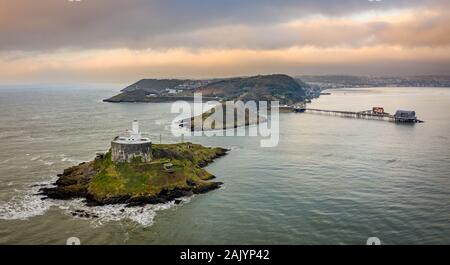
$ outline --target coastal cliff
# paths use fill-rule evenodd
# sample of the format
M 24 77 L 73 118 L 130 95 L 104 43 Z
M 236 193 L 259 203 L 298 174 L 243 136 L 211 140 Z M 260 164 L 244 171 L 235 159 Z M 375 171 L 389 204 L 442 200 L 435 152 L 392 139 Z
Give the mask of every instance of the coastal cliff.
M 143 162 L 137 158 L 130 162 L 114 163 L 111 159 L 111 151 L 89 162 L 85 162 L 75 166 L 65 169 L 63 173 L 59 175 L 54 187 L 44 188 L 39 191 L 48 198 L 64 200 L 78 198 L 85 198 L 87 205 L 92 206 L 110 204 L 125 204 L 132 206 L 161 203 L 171 201 L 177 198 L 206 192 L 219 188 L 223 183 L 208 181 L 216 177 L 203 168 L 217 158 L 226 154 L 228 150 L 223 148 L 213 148 L 191 143 L 180 143 L 176 144 L 154 144 L 153 149 L 153 159 L 149 162 Z

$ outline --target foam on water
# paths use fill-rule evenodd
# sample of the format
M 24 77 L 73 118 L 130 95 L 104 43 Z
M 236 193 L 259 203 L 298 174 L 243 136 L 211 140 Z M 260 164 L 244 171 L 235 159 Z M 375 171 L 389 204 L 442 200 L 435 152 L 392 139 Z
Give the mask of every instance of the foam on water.
M 69 157 L 64 154 L 62 154 L 60 155 L 61 159 L 60 161 L 63 162 L 69 162 L 74 164 L 78 164 L 84 161 L 78 159 L 74 159 Z
M 66 215 L 72 216 L 75 211 L 81 211 L 88 214 L 88 218 L 94 226 L 99 226 L 109 222 L 131 221 L 145 227 L 151 226 L 156 215 L 156 211 L 165 210 L 175 206 L 174 201 L 163 204 L 149 205 L 138 207 L 128 207 L 124 204 L 110 205 L 91 207 L 85 205 L 81 199 L 77 200 L 67 201 L 63 204 L 59 204 L 59 208 L 63 210 Z M 190 198 L 183 198 L 182 202 L 188 202 Z M 86 217 L 79 217 L 75 216 L 74 218 L 79 218 L 86 219 Z
M 56 179 L 51 181 L 35 183 L 30 189 L 23 191 L 17 191 L 19 194 L 10 199 L 8 202 L 0 202 L 0 220 L 26 220 L 36 216 L 44 215 L 50 208 L 54 207 L 62 210 L 65 215 L 75 218 L 89 219 L 94 226 L 100 226 L 106 223 L 111 222 L 131 221 L 145 227 L 151 226 L 156 215 L 156 211 L 165 210 L 177 205 L 173 201 L 163 204 L 147 205 L 140 207 L 128 207 L 124 204 L 110 205 L 90 207 L 85 205 L 83 199 L 67 200 L 59 200 L 47 199 L 43 200 L 44 196 L 36 195 L 42 187 L 51 187 Z M 79 217 L 79 215 L 73 216 L 77 211 L 87 215 L 90 217 Z M 179 198 L 184 203 L 190 202 L 190 198 Z
M 8 202 L 0 202 L 0 220 L 26 220 L 32 217 L 42 215 L 49 209 L 53 206 L 53 202 L 50 200 L 42 200 L 43 196 L 36 195 L 41 187 L 50 187 L 54 180 L 50 181 L 36 183 L 29 189 L 24 191 L 16 190 L 17 195 L 13 196 Z

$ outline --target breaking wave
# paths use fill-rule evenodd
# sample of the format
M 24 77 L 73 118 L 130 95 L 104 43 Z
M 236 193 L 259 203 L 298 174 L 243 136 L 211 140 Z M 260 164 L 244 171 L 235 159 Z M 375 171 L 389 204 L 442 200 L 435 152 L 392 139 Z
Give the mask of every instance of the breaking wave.
M 95 226 L 100 226 L 109 222 L 115 222 L 130 221 L 142 226 L 147 227 L 152 225 L 157 211 L 164 210 L 177 206 L 174 201 L 162 204 L 148 205 L 140 207 L 127 207 L 123 204 L 100 206 L 90 207 L 85 205 L 83 199 L 67 200 L 59 200 L 47 199 L 43 200 L 43 196 L 37 194 L 39 190 L 44 187 L 50 187 L 56 179 L 51 180 L 53 181 L 42 182 L 32 185 L 31 189 L 22 192 L 18 191 L 19 195 L 16 195 L 7 202 L 0 202 L 0 220 L 26 220 L 36 216 L 44 215 L 50 208 L 61 210 L 63 214 L 78 219 L 90 220 L 91 224 Z M 181 204 L 189 202 L 191 198 L 180 198 Z
M 16 191 L 17 195 L 13 196 L 8 202 L 0 202 L 0 220 L 25 220 L 35 216 L 43 215 L 52 205 L 53 207 L 51 200 L 42 200 L 43 196 L 37 195 L 39 189 L 45 186 L 50 188 L 51 184 L 57 179 L 54 179 L 51 181 L 35 183 L 29 190 L 23 191 Z
M 127 207 L 123 204 L 99 206 L 92 207 L 86 206 L 81 199 L 66 202 L 57 206 L 64 211 L 64 214 L 80 219 L 89 219 L 94 226 L 99 226 L 111 221 L 131 221 L 145 227 L 151 226 L 157 211 L 168 209 L 176 205 L 173 201 L 165 204 L 147 205 L 139 207 Z M 182 201 L 187 202 L 190 200 L 186 198 Z

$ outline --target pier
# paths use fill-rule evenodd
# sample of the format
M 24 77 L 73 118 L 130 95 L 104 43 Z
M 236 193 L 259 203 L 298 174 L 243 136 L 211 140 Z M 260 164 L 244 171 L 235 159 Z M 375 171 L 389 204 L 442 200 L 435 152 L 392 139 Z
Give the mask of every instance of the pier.
M 310 108 L 297 108 L 293 107 L 294 112 L 302 113 L 306 113 L 326 115 L 360 119 L 375 120 L 394 122 L 403 123 L 420 123 L 425 122 L 416 118 L 414 111 L 405 111 L 399 110 L 393 115 L 389 113 L 384 112 L 384 109 L 380 107 L 375 107 L 371 110 L 362 111 L 358 112 L 351 111 L 329 110 Z

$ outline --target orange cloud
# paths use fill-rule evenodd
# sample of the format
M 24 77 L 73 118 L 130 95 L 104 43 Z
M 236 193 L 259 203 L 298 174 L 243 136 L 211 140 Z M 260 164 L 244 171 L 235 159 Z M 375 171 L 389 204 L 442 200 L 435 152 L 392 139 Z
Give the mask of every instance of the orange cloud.
M 209 49 L 193 51 L 185 49 L 173 49 L 165 51 L 144 50 L 138 51 L 126 49 L 78 51 L 61 51 L 57 53 L 33 55 L 29 54 L 16 55 L 15 59 L 7 61 L 0 61 L 0 80 L 8 80 L 32 78 L 36 79 L 57 78 L 75 79 L 81 76 L 89 80 L 102 81 L 117 81 L 124 82 L 145 77 L 194 77 L 203 78 L 281 72 L 291 74 L 298 74 L 307 72 L 318 67 L 325 69 L 332 69 L 337 73 L 346 72 L 338 69 L 358 70 L 363 65 L 389 64 L 407 68 L 416 63 L 419 70 L 432 64 L 441 65 L 450 62 L 450 47 L 432 48 L 428 47 L 406 48 L 399 46 L 374 46 L 358 48 L 321 48 L 310 46 L 273 50 L 260 50 L 238 49 L 219 50 Z

